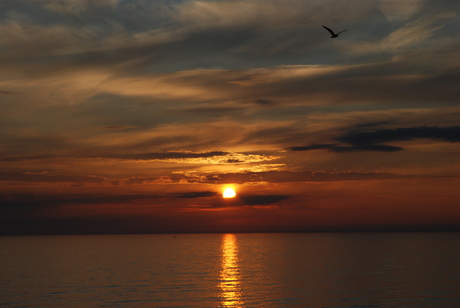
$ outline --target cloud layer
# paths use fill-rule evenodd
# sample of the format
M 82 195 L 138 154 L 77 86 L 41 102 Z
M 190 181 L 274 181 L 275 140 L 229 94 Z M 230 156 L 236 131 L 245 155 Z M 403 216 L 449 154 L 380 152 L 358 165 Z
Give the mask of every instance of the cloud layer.
M 453 200 L 458 196 L 453 184 L 442 187 L 443 180 L 455 184 L 460 174 L 460 115 L 459 4 L 451 0 L 369 1 L 297 0 L 183 1 L 103 0 L 99 1 L 3 0 L 0 6 L 0 195 L 10 214 L 16 208 L 14 221 L 7 224 L 34 225 L 34 217 L 51 217 L 58 233 L 65 219 L 96 219 L 121 221 L 124 215 L 136 220 L 147 217 L 161 225 L 155 232 L 174 229 L 176 219 L 195 231 L 189 216 L 205 212 L 207 217 L 196 221 L 215 231 L 219 223 L 238 222 L 243 230 L 252 230 L 251 220 L 273 230 L 282 224 L 276 217 L 284 217 L 303 227 L 318 221 L 330 226 L 340 223 L 322 212 L 329 208 L 337 217 L 344 216 L 338 203 L 363 215 L 361 222 L 350 217 L 350 223 L 365 224 L 366 219 L 373 221 L 372 213 L 387 213 L 388 221 L 374 222 L 392 224 L 401 215 L 401 222 L 426 224 L 443 222 L 433 208 L 451 217 L 450 225 L 460 222 Z M 239 201 L 223 203 L 220 197 L 222 185 L 239 184 Z M 348 28 L 339 38 L 330 39 L 322 24 L 338 30 Z M 414 223 L 410 217 L 417 201 L 424 204 L 424 209 Z M 376 199 L 401 206 L 399 210 L 388 208 Z M 227 221 L 218 215 L 225 212 L 236 216 Z M 407 184 L 407 191 L 397 192 L 401 180 Z M 430 197 L 419 199 L 420 191 L 431 191 Z M 340 189 L 346 186 L 352 194 Z

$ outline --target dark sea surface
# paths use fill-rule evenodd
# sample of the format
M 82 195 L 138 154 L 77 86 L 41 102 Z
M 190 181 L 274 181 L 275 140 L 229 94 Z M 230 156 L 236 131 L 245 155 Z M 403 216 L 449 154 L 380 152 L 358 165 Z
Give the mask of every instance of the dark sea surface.
M 0 236 L 0 306 L 13 307 L 399 307 L 460 307 L 460 233 L 328 233 L 308 234 L 194 234 L 162 235 L 96 235 L 74 236 Z

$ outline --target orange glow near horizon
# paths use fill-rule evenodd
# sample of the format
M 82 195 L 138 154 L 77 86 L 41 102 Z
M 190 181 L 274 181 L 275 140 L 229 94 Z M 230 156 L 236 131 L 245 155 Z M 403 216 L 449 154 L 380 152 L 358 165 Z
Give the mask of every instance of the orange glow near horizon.
M 232 198 L 236 197 L 236 192 L 233 187 L 226 187 L 223 192 L 223 198 Z

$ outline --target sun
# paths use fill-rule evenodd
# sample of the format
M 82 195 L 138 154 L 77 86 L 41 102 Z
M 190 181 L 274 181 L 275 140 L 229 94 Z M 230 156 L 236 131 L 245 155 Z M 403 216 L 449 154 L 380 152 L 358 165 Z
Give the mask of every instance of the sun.
M 236 197 L 236 193 L 235 190 L 231 187 L 227 187 L 223 192 L 223 198 L 232 198 Z

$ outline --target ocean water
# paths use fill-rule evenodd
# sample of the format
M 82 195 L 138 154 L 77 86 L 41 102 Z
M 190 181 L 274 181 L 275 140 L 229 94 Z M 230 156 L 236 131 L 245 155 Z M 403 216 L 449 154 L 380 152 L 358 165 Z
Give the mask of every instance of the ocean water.
M 316 234 L 189 234 L 167 235 L 96 235 L 74 236 L 22 236 L 0 237 L 0 306 L 11 307 L 399 307 L 460 307 L 460 233 L 358 233 L 354 234 L 322 233 Z

